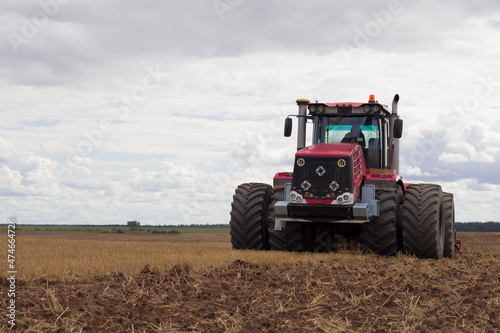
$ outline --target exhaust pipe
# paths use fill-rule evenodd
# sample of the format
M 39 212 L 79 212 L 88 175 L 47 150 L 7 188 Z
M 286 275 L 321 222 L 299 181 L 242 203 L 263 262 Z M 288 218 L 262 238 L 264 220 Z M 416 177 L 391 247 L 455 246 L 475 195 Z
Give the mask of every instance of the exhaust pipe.
M 402 133 L 402 120 L 399 119 L 398 112 L 398 106 L 399 96 L 400 95 L 396 94 L 393 99 L 392 104 L 392 114 L 390 117 L 390 122 L 389 147 L 389 163 L 388 168 L 396 170 L 396 174 L 399 174 L 399 139 Z
M 297 150 L 301 150 L 301 149 L 305 148 L 306 132 L 306 125 L 307 107 L 310 102 L 309 100 L 305 99 L 299 99 L 295 101 L 299 107 L 298 116 L 298 125 L 297 146 Z
M 399 96 L 397 93 L 394 97 L 393 101 L 392 102 L 392 113 L 393 115 L 397 115 L 398 113 L 398 106 Z

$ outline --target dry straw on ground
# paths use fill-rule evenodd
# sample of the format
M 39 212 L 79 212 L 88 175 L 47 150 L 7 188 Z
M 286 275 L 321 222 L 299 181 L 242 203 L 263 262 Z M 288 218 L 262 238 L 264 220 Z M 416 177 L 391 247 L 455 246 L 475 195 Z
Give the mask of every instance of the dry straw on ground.
M 329 254 L 297 254 L 274 252 L 232 251 L 227 237 L 189 237 L 170 235 L 128 236 L 116 241 L 117 235 L 66 235 L 62 237 L 28 233 L 19 236 L 19 265 L 24 271 L 23 279 L 18 282 L 18 329 L 37 331 L 59 331 L 212 332 L 290 332 L 500 332 L 500 234 L 463 234 L 463 251 L 452 259 L 422 260 L 402 255 L 390 258 L 362 254 L 358 252 Z M 5 294 L 7 286 L 6 279 L 1 279 L 1 293 Z M 0 331 L 7 331 L 5 322 L 0 324 Z

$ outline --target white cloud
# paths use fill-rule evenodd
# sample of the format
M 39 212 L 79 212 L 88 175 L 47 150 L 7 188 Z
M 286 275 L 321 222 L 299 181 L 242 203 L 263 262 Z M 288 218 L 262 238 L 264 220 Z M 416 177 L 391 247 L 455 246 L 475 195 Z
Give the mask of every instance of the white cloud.
M 169 161 L 163 161 L 160 168 L 155 171 L 143 172 L 135 168 L 129 171 L 131 178 L 128 183 L 134 190 L 143 191 L 161 192 L 172 189 L 180 190 L 181 189 L 197 189 L 197 178 L 201 179 L 203 175 L 197 170 L 190 165 L 183 163 L 173 163 Z
M 9 169 L 7 166 L 4 165 L 0 167 L 0 176 L 2 180 L 0 184 L 0 190 L 3 195 L 18 195 L 24 193 L 24 188 L 21 183 L 22 177 L 19 171 Z
M 495 163 L 495 159 L 491 156 L 489 155 L 485 152 L 480 152 L 476 154 L 475 154 L 471 157 L 471 161 L 473 162 L 488 163 Z
M 43 195 L 48 194 L 57 190 L 56 178 L 54 174 L 54 169 L 57 163 L 47 158 L 35 155 L 31 152 L 18 150 L 12 143 L 0 137 L 0 148 L 1 154 L 0 159 L 2 163 L 2 178 L 1 192 L 4 196 L 10 193 L 16 193 L 16 195 Z
M 475 221 L 496 221 L 495 214 L 498 211 L 495 205 L 491 205 L 487 202 L 500 202 L 500 196 L 498 192 L 499 185 L 483 184 L 475 178 L 466 178 L 455 182 L 446 182 L 442 183 L 443 190 L 454 194 L 456 219 L 460 222 Z M 485 197 L 489 199 L 486 202 L 484 199 Z
M 400 173 L 405 176 L 418 176 L 422 175 L 422 172 L 420 168 L 418 167 L 411 167 L 407 165 L 402 165 L 400 169 Z
M 469 158 L 468 158 L 462 154 L 458 153 L 448 153 L 444 152 L 439 155 L 439 160 L 440 162 L 451 163 L 457 163 L 468 162 L 469 160 Z
M 20 156 L 20 152 L 8 141 L 3 138 L 0 137 L 0 163 L 8 163 L 17 160 Z

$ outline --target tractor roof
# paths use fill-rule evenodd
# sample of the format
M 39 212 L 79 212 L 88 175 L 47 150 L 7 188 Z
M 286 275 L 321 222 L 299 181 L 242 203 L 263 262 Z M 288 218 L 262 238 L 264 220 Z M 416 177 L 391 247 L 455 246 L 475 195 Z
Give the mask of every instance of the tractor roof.
M 320 102 L 311 103 L 307 100 L 297 100 L 297 102 L 307 103 L 309 111 L 309 114 L 314 115 L 330 114 L 341 115 L 363 115 L 367 114 L 378 115 L 387 115 L 391 114 L 391 111 L 387 105 L 378 103 L 375 99 L 373 95 L 370 95 L 369 101 L 364 103 L 358 102 L 348 102 L 326 103 L 318 103 Z
M 358 114 L 363 115 L 369 114 L 376 115 L 387 115 L 391 114 L 391 111 L 387 105 L 376 103 L 357 103 L 353 102 L 331 103 L 308 103 L 309 114 L 313 115 L 332 114 L 354 115 Z

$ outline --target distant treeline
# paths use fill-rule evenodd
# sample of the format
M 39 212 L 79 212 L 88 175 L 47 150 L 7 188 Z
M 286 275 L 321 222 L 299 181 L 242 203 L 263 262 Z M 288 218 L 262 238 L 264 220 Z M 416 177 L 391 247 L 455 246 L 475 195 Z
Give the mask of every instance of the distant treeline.
M 230 224 L 186 224 L 152 225 L 140 224 L 140 221 L 138 227 L 147 228 L 226 228 L 230 228 Z M 89 227 L 93 228 L 100 227 L 128 227 L 128 224 L 110 224 L 102 225 L 90 224 L 86 225 L 82 224 L 19 224 L 19 226 L 53 227 Z M 9 224 L 1 223 L 0 222 L 0 226 L 6 226 Z M 135 222 L 134 220 L 129 222 Z
M 455 226 L 457 232 L 500 232 L 500 223 L 496 222 L 457 222 L 456 221 Z
M 190 228 L 230 228 L 230 226 L 227 222 L 227 224 L 192 224 L 186 225 L 184 224 L 172 225 L 166 227 Z
M 455 226 L 457 232 L 500 232 L 500 222 L 456 222 Z M 178 228 L 230 228 L 229 223 L 225 224 L 188 224 L 166 225 L 141 225 L 142 228 L 154 227 L 155 228 L 173 228 L 171 227 Z M 53 225 L 46 224 L 42 225 L 32 225 L 30 226 L 46 227 L 92 227 L 127 227 L 127 225 L 111 224 L 113 225 L 79 225 L 63 224 Z M 6 226 L 6 224 L 0 224 L 0 226 Z

